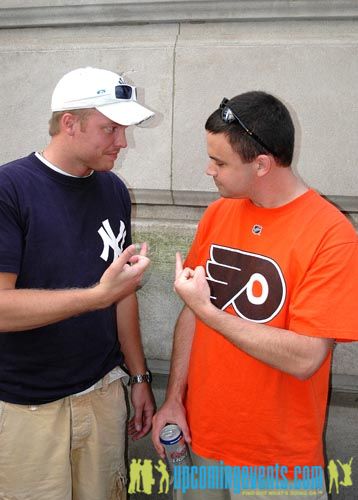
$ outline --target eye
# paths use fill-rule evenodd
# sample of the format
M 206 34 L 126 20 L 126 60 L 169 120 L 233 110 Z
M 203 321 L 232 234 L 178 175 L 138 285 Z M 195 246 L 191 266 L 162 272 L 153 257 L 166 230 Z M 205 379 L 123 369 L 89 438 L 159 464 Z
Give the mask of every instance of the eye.
M 113 134 L 116 128 L 115 126 L 105 126 L 103 129 L 106 134 Z

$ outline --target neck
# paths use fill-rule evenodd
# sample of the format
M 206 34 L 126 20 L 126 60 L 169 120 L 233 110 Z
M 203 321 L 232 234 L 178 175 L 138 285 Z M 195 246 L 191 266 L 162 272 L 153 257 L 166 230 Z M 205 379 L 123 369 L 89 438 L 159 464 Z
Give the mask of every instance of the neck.
M 58 140 L 57 141 L 57 137 L 53 137 L 50 143 L 42 152 L 42 154 L 45 159 L 64 172 L 77 177 L 85 177 L 91 174 L 92 170 L 87 167 L 80 162 L 75 159 L 73 155 L 68 153 L 71 149 L 67 147 Z
M 295 175 L 290 167 L 276 167 L 267 175 L 259 180 L 255 194 L 252 196 L 251 201 L 256 205 L 265 208 L 276 208 L 287 204 L 308 191 L 308 187 L 299 177 Z

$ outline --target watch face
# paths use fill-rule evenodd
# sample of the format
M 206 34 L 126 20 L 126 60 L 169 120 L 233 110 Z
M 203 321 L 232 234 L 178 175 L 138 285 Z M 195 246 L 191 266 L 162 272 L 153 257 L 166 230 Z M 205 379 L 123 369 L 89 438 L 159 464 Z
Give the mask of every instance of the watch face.
M 151 372 L 148 371 L 144 374 L 140 374 L 131 376 L 130 379 L 130 384 L 133 384 L 146 382 L 151 383 L 152 379 L 152 377 Z

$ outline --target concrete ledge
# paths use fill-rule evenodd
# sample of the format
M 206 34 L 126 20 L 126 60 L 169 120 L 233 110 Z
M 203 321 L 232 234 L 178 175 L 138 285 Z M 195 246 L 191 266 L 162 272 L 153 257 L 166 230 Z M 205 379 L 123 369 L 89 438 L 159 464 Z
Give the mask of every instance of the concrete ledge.
M 150 371 L 156 374 L 167 375 L 169 374 L 170 368 L 170 361 L 168 360 L 151 359 L 147 359 L 147 364 Z
M 351 213 L 358 213 L 358 196 L 325 196 L 329 201 L 337 206 L 342 212 Z
M 354 0 L 314 0 L 278 0 L 274 1 L 260 0 L 223 0 L 219 2 L 212 0 L 207 1 L 199 0 L 161 0 L 153 1 L 145 0 L 109 1 L 103 0 L 99 3 L 92 0 L 86 1 L 74 1 L 68 0 L 60 3 L 47 1 L 33 0 L 30 7 L 28 1 L 21 0 L 7 1 L 2 2 L 0 10 L 0 28 L 11 28 L 57 26 L 92 25 L 119 25 L 137 23 L 232 21 L 292 19 L 358 19 L 358 3 Z
M 173 205 L 184 206 L 205 207 L 220 197 L 217 191 L 197 191 L 175 190 L 138 189 L 131 189 L 130 192 L 132 203 L 140 205 L 140 204 L 155 205 Z M 358 213 L 358 196 L 348 196 L 324 195 L 325 198 L 337 206 L 342 212 L 353 213 Z
M 338 392 L 353 393 L 358 394 L 358 376 L 354 375 L 334 374 L 334 372 L 331 376 L 331 385 L 332 389 Z

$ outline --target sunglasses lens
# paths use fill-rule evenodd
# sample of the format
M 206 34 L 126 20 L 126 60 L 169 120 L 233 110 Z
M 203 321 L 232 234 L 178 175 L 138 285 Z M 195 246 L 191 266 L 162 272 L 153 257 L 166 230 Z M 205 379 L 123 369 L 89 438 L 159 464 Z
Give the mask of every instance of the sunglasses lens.
M 135 92 L 135 88 L 132 87 L 128 85 L 117 85 L 115 88 L 115 94 L 117 99 L 122 99 L 126 100 L 135 99 L 136 97 Z
M 225 108 L 222 109 L 222 118 L 226 123 L 230 123 L 234 121 L 235 119 L 235 118 L 230 108 L 225 107 Z
M 229 100 L 228 99 L 224 97 L 221 102 L 219 107 L 221 110 L 225 108 L 227 103 L 228 103 Z

